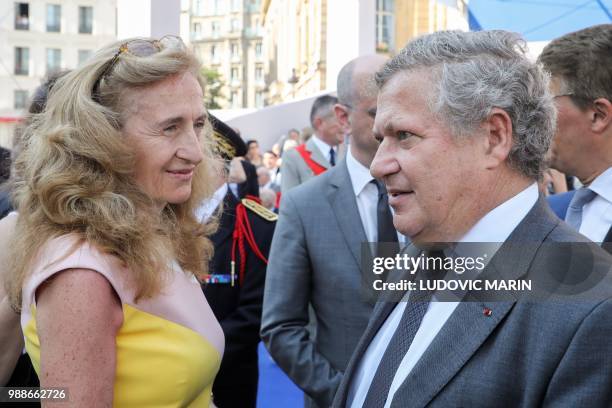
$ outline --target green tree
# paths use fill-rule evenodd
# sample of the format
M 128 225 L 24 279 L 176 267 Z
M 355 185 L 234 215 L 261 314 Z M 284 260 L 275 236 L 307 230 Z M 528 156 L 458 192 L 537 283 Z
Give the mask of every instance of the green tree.
M 221 103 L 226 99 L 222 92 L 222 89 L 225 85 L 221 74 L 216 69 L 204 67 L 201 72 L 206 82 L 206 86 L 204 98 L 206 109 L 222 109 Z

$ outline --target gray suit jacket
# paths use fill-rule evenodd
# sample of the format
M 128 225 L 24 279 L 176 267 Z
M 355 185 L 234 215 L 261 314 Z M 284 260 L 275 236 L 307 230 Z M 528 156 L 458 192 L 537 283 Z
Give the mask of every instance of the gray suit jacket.
M 264 342 L 274 360 L 302 390 L 321 407 L 329 407 L 353 350 L 367 325 L 373 306 L 360 297 L 361 277 L 359 267 L 361 243 L 367 240 L 361 221 L 347 167 L 344 160 L 332 169 L 285 194 L 283 200 L 271 248 L 265 286 L 261 333 Z M 311 303 L 317 320 L 316 339 L 311 338 L 307 327 L 309 320 L 308 307 Z
M 610 278 L 611 257 L 593 244 L 594 266 L 605 278 L 594 289 L 596 301 L 568 302 L 461 302 L 396 393 L 391 403 L 391 407 L 536 407 L 543 406 L 566 407 L 612 407 L 612 285 Z M 550 212 L 544 200 L 540 199 L 495 255 L 483 273 L 491 266 L 512 279 L 535 273 L 544 273 L 576 283 L 588 272 L 587 259 L 571 258 L 571 267 L 560 267 L 559 259 L 567 258 L 568 254 L 557 251 L 550 245 L 541 243 L 568 242 L 587 242 L 585 238 L 572 230 Z M 352 357 L 332 407 L 345 407 L 349 390 L 360 361 L 373 338 L 396 304 L 379 302 L 376 306 L 369 324 Z M 482 312 L 486 306 L 493 311 L 489 318 Z M 562 277 L 555 275 L 567 272 Z
M 291 149 L 283 153 L 281 168 L 281 192 L 284 194 L 290 189 L 297 186 L 314 177 L 314 173 L 304 161 L 301 155 L 295 149 Z M 331 167 L 330 163 L 316 145 L 312 138 L 306 142 L 306 150 L 311 152 L 311 159 L 327 169 Z

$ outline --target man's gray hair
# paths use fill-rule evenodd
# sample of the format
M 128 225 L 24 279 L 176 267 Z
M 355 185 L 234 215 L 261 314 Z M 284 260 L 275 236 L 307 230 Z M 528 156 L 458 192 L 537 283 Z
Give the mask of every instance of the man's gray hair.
M 310 117 L 310 122 L 313 128 L 315 128 L 315 118 L 323 118 L 334 115 L 334 105 L 338 102 L 338 98 L 332 95 L 322 95 L 315 99 L 311 108 Z
M 383 67 L 376 75 L 376 83 L 381 89 L 391 77 L 400 72 L 427 69 L 436 83 L 436 92 L 431 103 L 431 110 L 448 125 L 456 136 L 465 136 L 477 128 L 490 114 L 493 108 L 501 108 L 511 117 L 513 132 L 513 144 L 508 160 L 511 166 L 532 179 L 540 179 L 544 166 L 544 158 L 555 130 L 556 114 L 553 102 L 548 90 L 549 77 L 538 64 L 531 62 L 526 56 L 526 44 L 519 34 L 496 30 L 475 32 L 443 31 L 419 37 L 413 40 Z

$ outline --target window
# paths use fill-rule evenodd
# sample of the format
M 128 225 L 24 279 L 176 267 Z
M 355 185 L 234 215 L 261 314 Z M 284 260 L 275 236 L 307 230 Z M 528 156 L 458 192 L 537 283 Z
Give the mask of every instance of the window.
M 193 33 L 195 38 L 197 39 L 201 38 L 201 33 L 202 29 L 201 27 L 201 23 L 194 23 L 193 28 Z
M 15 58 L 14 75 L 29 75 L 29 48 L 23 47 L 15 47 Z
M 376 47 L 377 51 L 386 52 L 391 52 L 394 48 L 394 43 L 393 39 L 394 35 L 394 25 L 393 4 L 393 0 L 377 0 L 376 32 Z
M 231 30 L 229 31 L 234 32 L 239 31 L 239 23 L 238 19 L 232 19 L 231 22 Z
M 257 42 L 255 46 L 255 54 L 257 58 L 260 58 L 262 55 L 262 44 L 261 42 Z
M 212 45 L 210 49 L 210 58 L 213 63 L 217 63 L 218 61 L 219 56 L 217 47 L 216 45 Z
M 236 12 L 240 11 L 241 0 L 232 0 L 231 5 L 231 10 L 232 12 Z
M 255 107 L 260 108 L 264 106 L 264 102 L 263 93 L 262 91 L 256 91 L 255 96 Z
M 232 67 L 231 70 L 231 79 L 232 81 L 240 79 L 238 77 L 238 68 L 236 67 Z
M 232 107 L 235 108 L 239 107 L 238 92 L 236 91 L 232 91 L 231 94 L 230 98 L 230 102 Z
M 86 62 L 91 56 L 92 54 L 92 50 L 78 50 L 78 64 L 79 66 Z
M 222 0 L 214 0 L 213 3 L 213 15 L 220 15 L 224 14 L 223 11 Z
M 15 30 L 29 30 L 29 3 L 15 3 Z
M 255 81 L 262 81 L 263 79 L 263 67 L 259 66 L 258 65 L 255 69 Z
M 47 49 L 46 53 L 47 55 L 46 67 L 47 75 L 58 71 L 61 69 L 61 49 Z
M 92 31 L 93 23 L 93 7 L 87 6 L 79 6 L 79 33 L 86 34 L 91 34 L 93 30 Z
M 202 0 L 195 0 L 195 1 L 193 4 L 193 14 L 199 16 L 204 15 L 204 5 Z
M 27 91 L 23 90 L 15 90 L 14 93 L 14 109 L 25 109 L 27 105 L 28 93 Z
M 46 27 L 47 32 L 61 32 L 61 5 L 47 4 Z
M 233 58 L 237 58 L 239 55 L 238 48 L 238 44 L 234 43 L 232 43 L 231 46 L 231 57 Z
M 211 25 L 212 37 L 214 38 L 218 38 L 220 34 L 220 25 L 218 21 L 214 21 L 210 23 L 212 24 Z

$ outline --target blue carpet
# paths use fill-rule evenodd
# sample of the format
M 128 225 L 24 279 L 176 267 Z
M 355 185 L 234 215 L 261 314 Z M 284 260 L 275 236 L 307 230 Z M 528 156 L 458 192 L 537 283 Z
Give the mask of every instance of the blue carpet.
M 258 395 L 257 408 L 303 408 L 303 393 L 285 374 L 276 364 L 272 359 L 262 343 L 260 343 L 258 351 L 259 353 L 259 374 Z

